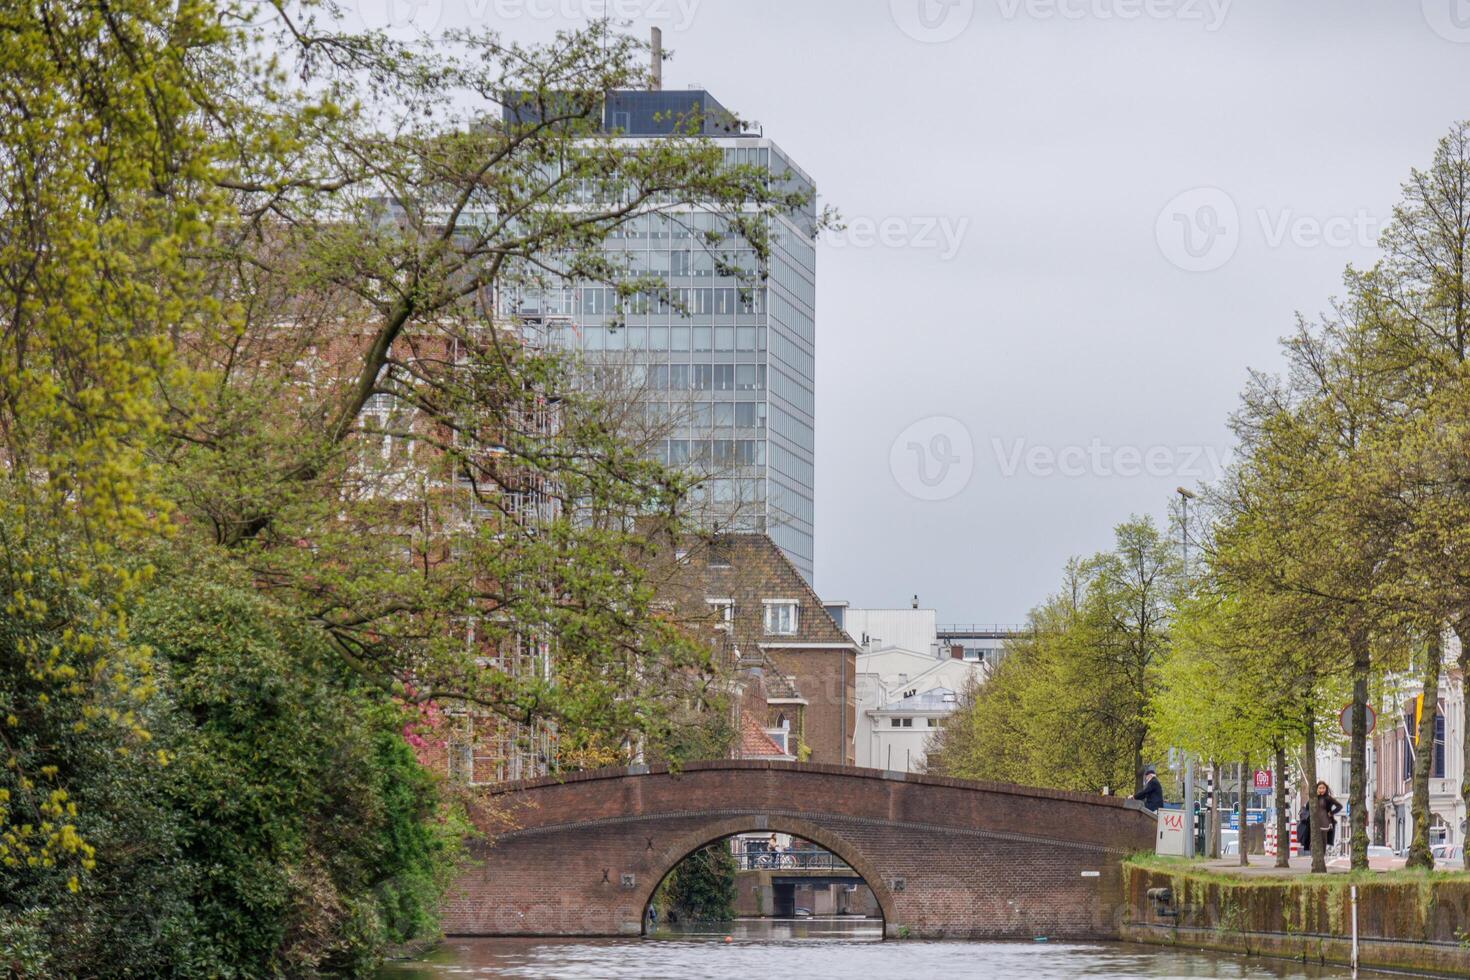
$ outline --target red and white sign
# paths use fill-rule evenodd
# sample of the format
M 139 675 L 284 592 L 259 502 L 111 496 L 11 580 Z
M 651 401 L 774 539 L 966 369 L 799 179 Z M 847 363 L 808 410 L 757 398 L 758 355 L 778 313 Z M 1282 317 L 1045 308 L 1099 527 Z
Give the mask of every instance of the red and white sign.
M 1340 727 L 1343 733 L 1350 736 L 1352 733 L 1353 707 L 1350 703 L 1342 709 L 1339 716 Z M 1366 734 L 1371 735 L 1376 727 L 1376 710 L 1370 705 L 1366 705 Z
M 1273 779 L 1273 773 L 1269 770 L 1255 770 L 1253 774 L 1253 785 L 1255 789 L 1270 789 L 1274 786 Z

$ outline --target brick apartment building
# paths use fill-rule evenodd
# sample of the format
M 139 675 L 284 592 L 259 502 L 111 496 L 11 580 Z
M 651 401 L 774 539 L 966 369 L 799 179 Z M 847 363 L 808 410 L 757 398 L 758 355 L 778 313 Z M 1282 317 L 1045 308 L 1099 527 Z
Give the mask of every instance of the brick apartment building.
M 701 616 L 726 637 L 737 688 L 738 712 L 758 718 L 780 749 L 806 762 L 853 765 L 856 718 L 856 643 L 838 626 L 791 560 L 766 534 L 752 533 L 723 534 L 701 539 L 673 551 L 678 567 L 665 579 L 664 594 L 678 607 L 681 618 L 697 619 Z

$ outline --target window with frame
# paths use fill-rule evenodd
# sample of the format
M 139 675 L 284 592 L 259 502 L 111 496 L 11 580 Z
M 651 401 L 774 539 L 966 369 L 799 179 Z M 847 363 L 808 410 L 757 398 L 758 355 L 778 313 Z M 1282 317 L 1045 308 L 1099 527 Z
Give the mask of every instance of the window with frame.
M 717 625 L 727 626 L 733 622 L 733 600 L 726 598 L 706 598 L 706 603 L 717 617 Z
M 474 766 L 473 747 L 469 742 L 450 740 L 447 747 L 447 765 L 448 777 L 451 782 L 468 784 L 474 782 Z
M 766 600 L 764 607 L 764 624 L 765 632 L 770 635 L 795 635 L 798 627 L 798 602 L 794 600 Z
M 1443 714 L 1436 713 L 1433 726 L 1434 742 L 1432 750 L 1431 769 L 1431 778 L 1446 778 L 1446 762 L 1445 755 L 1446 743 L 1445 718 Z

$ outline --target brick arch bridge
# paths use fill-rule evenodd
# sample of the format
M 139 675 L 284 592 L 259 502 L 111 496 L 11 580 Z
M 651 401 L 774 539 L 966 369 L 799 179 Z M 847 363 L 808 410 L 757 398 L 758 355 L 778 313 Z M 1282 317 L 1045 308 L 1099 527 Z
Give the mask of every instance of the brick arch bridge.
M 1116 798 L 829 765 L 731 760 L 690 764 L 674 774 L 661 767 L 595 770 L 486 788 L 473 817 L 487 838 L 471 843 L 472 862 L 452 889 L 444 909 L 444 929 L 451 935 L 617 936 L 642 933 L 646 906 L 661 879 L 689 853 L 732 834 L 752 831 L 792 833 L 834 852 L 866 880 L 881 907 L 887 936 L 982 938 L 1115 937 L 1124 900 L 1120 863 L 1129 853 L 1153 848 L 1156 821 L 1138 804 Z

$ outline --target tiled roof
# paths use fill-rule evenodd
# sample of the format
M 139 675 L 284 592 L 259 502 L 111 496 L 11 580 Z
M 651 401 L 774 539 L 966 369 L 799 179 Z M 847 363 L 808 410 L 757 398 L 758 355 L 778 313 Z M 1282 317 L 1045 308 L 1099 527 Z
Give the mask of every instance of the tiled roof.
M 721 534 L 707 541 L 701 540 L 688 549 L 686 574 L 681 576 L 685 602 L 702 604 L 705 598 L 730 599 L 735 605 L 733 624 L 736 644 L 745 656 L 752 656 L 758 645 L 805 644 L 853 645 L 852 638 L 837 625 L 812 589 L 783 552 L 763 533 Z M 798 601 L 797 633 L 785 637 L 764 634 L 764 601 L 768 599 L 792 599 Z
M 666 540 L 660 542 L 656 572 L 660 599 L 683 623 L 720 631 L 729 662 L 738 669 L 765 674 L 765 696 L 782 699 L 803 699 L 794 678 L 778 674 L 767 654 L 766 649 L 824 647 L 856 647 L 851 638 L 833 619 L 799 571 L 767 535 L 760 533 L 728 533 L 709 536 L 689 536 L 675 546 Z M 783 635 L 765 633 L 766 600 L 792 600 L 798 604 L 796 633 Z M 727 602 L 732 606 L 727 624 L 708 600 Z
M 748 712 L 741 712 L 741 724 L 739 756 L 743 759 L 771 757 L 786 757 L 787 753 L 783 752 L 779 745 L 771 739 L 754 715 Z

